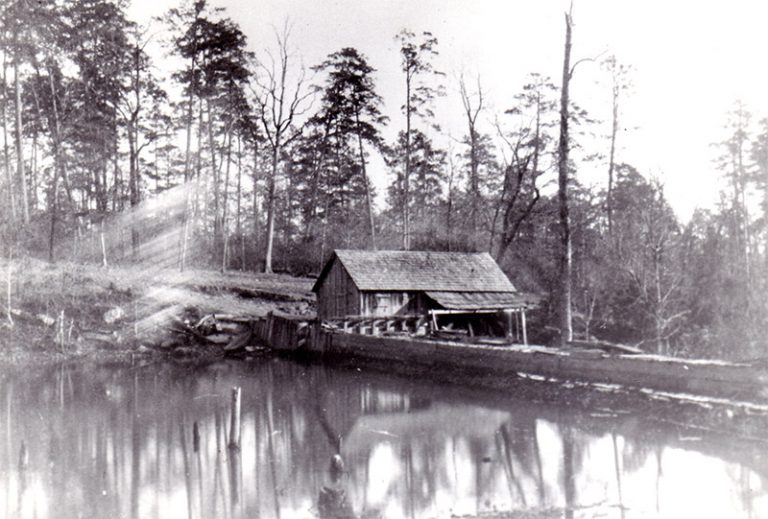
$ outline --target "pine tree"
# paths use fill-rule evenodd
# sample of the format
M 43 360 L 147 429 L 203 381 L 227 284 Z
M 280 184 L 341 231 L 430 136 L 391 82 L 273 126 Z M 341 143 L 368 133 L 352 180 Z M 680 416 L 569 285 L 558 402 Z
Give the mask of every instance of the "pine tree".
M 443 75 L 433 68 L 431 61 L 438 54 L 436 48 L 438 41 L 430 32 L 423 32 L 418 40 L 413 32 L 404 29 L 397 35 L 396 39 L 400 44 L 401 68 L 405 75 L 406 99 L 402 109 L 406 117 L 405 142 L 405 153 L 402 178 L 400 184 L 402 203 L 402 248 L 409 251 L 411 244 L 411 216 L 410 212 L 411 184 L 411 169 L 412 137 L 414 117 L 420 117 L 429 119 L 433 117 L 432 104 L 435 97 L 443 94 L 442 85 L 432 85 L 426 81 L 432 77 Z
M 375 70 L 367 62 L 366 58 L 354 48 L 346 48 L 332 54 L 321 64 L 313 70 L 327 73 L 328 77 L 322 91 L 322 105 L 315 123 L 320 126 L 333 128 L 333 138 L 350 146 L 350 140 L 354 139 L 364 186 L 369 225 L 370 247 L 376 249 L 376 237 L 371 185 L 367 173 L 364 142 L 378 149 L 382 146 L 380 129 L 388 120 L 379 110 L 383 100 L 376 92 L 372 75 Z

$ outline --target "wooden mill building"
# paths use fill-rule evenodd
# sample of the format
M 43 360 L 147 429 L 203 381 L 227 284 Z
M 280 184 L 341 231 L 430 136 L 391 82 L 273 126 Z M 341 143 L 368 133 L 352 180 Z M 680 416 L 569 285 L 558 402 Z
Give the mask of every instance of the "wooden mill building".
M 426 318 L 433 330 L 462 328 L 471 335 L 510 335 L 514 332 L 526 343 L 525 311 L 535 305 L 535 297 L 519 292 L 488 253 L 462 253 L 446 252 L 335 250 L 325 265 L 312 289 L 317 294 L 317 315 L 322 320 L 340 320 L 358 317 L 418 316 Z

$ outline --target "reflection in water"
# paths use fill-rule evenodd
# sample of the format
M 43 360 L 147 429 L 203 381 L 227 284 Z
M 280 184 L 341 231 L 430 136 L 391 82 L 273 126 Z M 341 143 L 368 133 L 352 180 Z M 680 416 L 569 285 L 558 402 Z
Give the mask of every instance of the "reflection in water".
M 126 517 L 139 518 L 413 518 L 476 514 L 497 510 L 557 510 L 556 517 L 768 517 L 768 471 L 763 444 L 746 441 L 732 442 L 676 428 L 647 430 L 635 414 L 584 413 L 507 396 L 472 395 L 426 383 L 407 383 L 391 377 L 269 360 L 259 364 L 225 363 L 199 367 L 158 364 L 146 366 L 65 364 L 0 373 L 0 436 L 0 518 Z M 242 387 L 239 421 L 232 415 L 232 387 Z

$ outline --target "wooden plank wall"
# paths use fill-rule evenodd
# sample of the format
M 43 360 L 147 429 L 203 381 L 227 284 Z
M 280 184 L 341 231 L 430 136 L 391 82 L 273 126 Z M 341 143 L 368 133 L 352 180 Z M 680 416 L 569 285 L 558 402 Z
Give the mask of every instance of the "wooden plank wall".
M 650 360 L 642 356 L 598 354 L 590 351 L 576 350 L 566 352 L 524 349 L 410 338 L 368 336 L 352 333 L 335 332 L 323 328 L 319 321 L 310 322 L 301 318 L 269 314 L 266 320 L 259 321 L 253 326 L 256 336 L 277 351 L 295 352 L 300 351 L 322 357 L 354 357 L 423 366 L 433 369 L 448 369 L 452 371 L 481 372 L 489 377 L 489 384 L 497 385 L 499 381 L 519 373 L 533 374 L 563 380 L 576 380 L 598 383 L 609 383 L 668 391 L 678 391 L 709 395 L 768 397 L 768 375 L 762 370 L 744 365 L 702 361 L 666 360 Z
M 352 315 L 358 315 L 360 311 L 360 293 L 349 275 L 337 258 L 333 264 L 328 274 L 319 288 L 317 295 L 317 314 L 320 319 L 327 319 Z
M 379 292 L 371 291 L 360 292 L 362 304 L 360 316 L 382 317 L 398 315 L 426 315 L 431 307 L 428 299 L 422 292 L 383 291 Z
M 365 292 L 361 292 L 361 298 L 362 304 L 360 316 L 387 316 L 396 315 L 404 312 L 409 302 L 410 296 L 407 292 L 374 292 L 369 291 Z
M 263 344 L 275 350 L 282 351 L 292 351 L 305 346 L 310 331 L 309 322 L 305 317 L 297 316 L 292 316 L 270 313 L 264 319 L 260 319 L 254 322 L 252 329 L 254 336 Z
M 358 357 L 389 361 L 394 363 L 417 364 L 436 369 L 468 370 L 485 373 L 490 377 L 507 377 L 520 372 L 565 380 L 576 380 L 599 383 L 609 383 L 660 390 L 731 396 L 757 395 L 760 389 L 768 386 L 768 377 L 759 370 L 745 366 L 714 362 L 655 361 L 629 355 L 602 355 L 599 359 L 589 352 L 574 351 L 564 355 L 545 352 L 523 351 L 509 348 L 410 338 L 381 337 L 325 332 L 332 338 L 308 343 L 308 347 L 318 354 L 330 356 Z

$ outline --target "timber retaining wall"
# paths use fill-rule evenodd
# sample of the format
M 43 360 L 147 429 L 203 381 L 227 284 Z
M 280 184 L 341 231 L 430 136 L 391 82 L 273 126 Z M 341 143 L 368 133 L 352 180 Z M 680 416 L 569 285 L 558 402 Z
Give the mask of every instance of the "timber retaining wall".
M 395 336 L 369 336 L 326 329 L 318 322 L 290 316 L 271 314 L 266 319 L 259 322 L 254 330 L 258 338 L 277 351 L 282 352 L 307 354 L 321 358 L 368 359 L 380 366 L 391 364 L 394 371 L 399 366 L 420 366 L 437 370 L 449 370 L 455 375 L 464 371 L 473 375 L 473 381 L 477 382 L 477 374 L 483 374 L 490 384 L 497 385 L 499 380 L 519 373 L 557 379 L 595 383 L 616 384 L 657 390 L 709 395 L 745 397 L 751 399 L 768 400 L 768 377 L 765 371 L 745 364 L 700 360 L 688 360 L 646 355 L 617 355 L 591 350 L 536 347 L 484 345 Z

